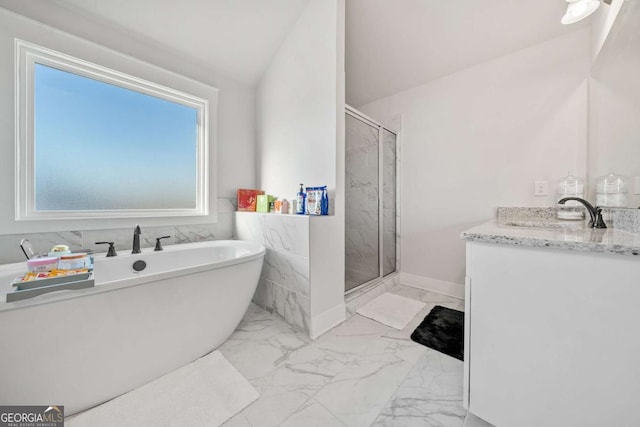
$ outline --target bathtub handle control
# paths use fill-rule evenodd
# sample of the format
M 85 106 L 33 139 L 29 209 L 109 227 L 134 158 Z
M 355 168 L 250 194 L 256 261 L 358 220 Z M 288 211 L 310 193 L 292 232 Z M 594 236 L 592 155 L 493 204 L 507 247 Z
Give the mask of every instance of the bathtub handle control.
M 164 236 L 156 238 L 156 242 L 155 246 L 154 251 L 162 251 L 163 249 L 161 243 L 161 239 L 164 239 L 172 237 L 170 236 Z
M 145 269 L 147 265 L 147 263 L 143 260 L 138 260 L 134 262 L 132 266 L 134 270 L 134 271 L 139 272 Z
M 108 251 L 106 256 L 108 257 L 112 257 L 117 256 L 117 253 L 114 246 L 114 242 L 111 242 L 106 241 L 102 242 L 95 242 L 95 244 L 109 244 L 109 246 Z

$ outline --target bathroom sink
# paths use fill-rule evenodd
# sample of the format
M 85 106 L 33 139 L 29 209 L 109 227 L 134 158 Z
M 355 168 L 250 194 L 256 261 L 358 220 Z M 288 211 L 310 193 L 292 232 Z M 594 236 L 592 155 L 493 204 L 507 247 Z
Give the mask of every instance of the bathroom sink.
M 558 229 L 562 230 L 567 229 L 579 229 L 584 227 L 584 221 L 536 221 L 514 220 L 502 222 L 502 225 L 512 227 L 523 227 L 541 229 Z

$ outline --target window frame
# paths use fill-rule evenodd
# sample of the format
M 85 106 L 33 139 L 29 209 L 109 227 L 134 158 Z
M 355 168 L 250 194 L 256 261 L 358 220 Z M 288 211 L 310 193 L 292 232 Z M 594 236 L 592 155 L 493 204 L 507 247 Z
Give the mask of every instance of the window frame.
M 69 55 L 31 43 L 16 38 L 15 43 L 15 91 L 16 95 L 15 176 L 15 221 L 45 220 L 96 219 L 155 217 L 201 217 L 210 215 L 210 204 L 216 200 L 210 200 L 209 173 L 209 118 L 211 105 L 208 99 L 196 96 Z M 190 209 L 124 209 L 102 210 L 35 210 L 35 197 L 34 72 L 36 63 L 151 96 L 193 108 L 197 110 L 196 165 L 196 186 L 195 207 Z

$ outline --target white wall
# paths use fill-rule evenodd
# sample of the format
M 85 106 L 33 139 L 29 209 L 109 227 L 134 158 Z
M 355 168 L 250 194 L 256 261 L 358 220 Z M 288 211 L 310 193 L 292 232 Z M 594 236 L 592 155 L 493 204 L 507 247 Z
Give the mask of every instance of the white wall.
M 640 195 L 632 192 L 640 192 L 640 185 L 634 187 L 632 178 L 640 175 L 640 34 L 637 27 L 640 20 L 640 3 L 628 1 L 623 5 L 617 20 L 592 69 L 592 77 L 590 81 L 590 109 L 589 164 L 591 197 L 594 197 L 594 186 L 596 178 L 611 172 L 628 176 L 631 184 L 629 202 L 630 207 L 640 207 Z
M 344 103 L 345 95 L 344 80 L 344 28 L 345 0 L 311 0 L 296 24 L 272 59 L 259 84 L 256 96 L 258 155 L 257 162 L 258 186 L 269 194 L 290 199 L 294 197 L 300 183 L 307 185 L 328 185 L 335 215 L 313 219 L 310 229 L 310 334 L 315 337 L 344 319 Z
M 587 82 L 590 60 L 589 29 L 583 29 L 464 70 L 392 96 L 358 107 L 364 113 L 384 123 L 390 123 L 397 114 L 402 115 L 401 240 L 402 273 L 460 284 L 464 283 L 465 248 L 458 236 L 462 230 L 493 217 L 497 206 L 547 206 L 553 204 L 553 182 L 570 171 L 581 176 L 586 174 L 587 116 Z M 534 180 L 549 180 L 549 197 L 533 197 Z
M 217 169 L 212 171 L 212 183 L 217 177 L 217 198 L 235 198 L 237 187 L 254 187 L 256 183 L 255 168 L 255 95 L 253 87 L 239 83 L 230 78 L 216 74 L 214 70 L 205 70 L 178 58 L 160 48 L 122 36 L 108 28 L 97 25 L 78 27 L 82 19 L 61 21 L 60 28 L 53 28 L 0 8 L 0 52 L 5 59 L 0 64 L 0 176 L 2 183 L 2 208 L 0 212 L 0 222 L 5 223 L 13 218 L 13 205 L 14 89 L 13 41 L 15 37 L 38 44 L 51 44 L 63 50 L 67 45 L 90 54 L 96 51 L 95 43 L 190 78 L 219 89 L 217 131 Z M 89 224 L 76 221 L 72 223 L 59 222 L 42 225 L 19 223 L 13 224 L 9 232 L 25 232 L 63 230 L 78 230 L 92 228 L 109 228 L 122 225 L 117 222 L 107 220 Z M 166 225 L 166 221 L 160 222 L 150 219 L 140 222 L 149 225 Z M 194 222 L 189 219 L 175 219 L 176 224 Z M 73 31 L 83 36 L 72 35 L 63 30 Z M 6 227 L 0 232 L 7 233 Z
M 271 61 L 258 86 L 257 95 L 258 185 L 268 193 L 280 197 L 293 198 L 302 182 L 306 186 L 327 185 L 333 193 L 336 183 L 336 88 L 337 84 L 336 65 L 336 0 L 324 1 L 312 0 L 307 7 Z

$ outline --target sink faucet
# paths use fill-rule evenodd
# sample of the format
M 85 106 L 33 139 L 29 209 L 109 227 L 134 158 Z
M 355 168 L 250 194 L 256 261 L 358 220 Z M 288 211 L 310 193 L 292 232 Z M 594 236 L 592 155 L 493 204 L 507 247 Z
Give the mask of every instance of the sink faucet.
M 133 239 L 133 243 L 132 254 L 136 254 L 141 253 L 140 246 L 140 238 L 141 230 L 139 225 L 136 225 L 134 229 Z
M 559 204 L 565 204 L 566 201 L 572 200 L 577 201 L 584 205 L 589 213 L 590 217 L 589 227 L 594 228 L 603 229 L 607 228 L 602 217 L 602 209 L 599 207 L 595 207 L 585 200 L 581 198 L 577 197 L 566 197 L 556 202 Z

